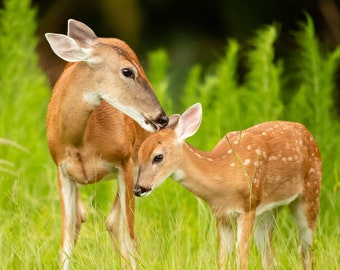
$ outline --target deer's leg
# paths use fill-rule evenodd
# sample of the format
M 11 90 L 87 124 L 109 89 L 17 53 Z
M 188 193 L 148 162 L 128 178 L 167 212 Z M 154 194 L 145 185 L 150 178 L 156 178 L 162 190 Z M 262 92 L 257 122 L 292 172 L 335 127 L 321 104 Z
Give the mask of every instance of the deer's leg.
M 76 244 L 81 225 L 86 219 L 86 211 L 79 198 L 78 187 L 74 180 L 61 168 L 59 168 L 58 179 L 58 186 L 59 190 L 60 200 L 62 215 L 62 235 L 60 257 L 60 262 L 62 269 L 69 269 L 70 261 L 70 257 L 72 254 L 74 245 Z
M 218 219 L 217 220 L 217 228 L 218 232 L 219 248 L 218 257 L 219 267 L 221 270 L 225 268 L 227 264 L 229 269 L 233 268 L 231 262 L 232 253 L 234 245 L 235 239 L 235 228 L 233 226 L 232 220 Z
M 278 209 L 274 209 L 263 214 L 259 217 L 256 218 L 256 222 L 254 234 L 254 238 L 257 246 L 261 254 L 263 269 L 273 269 L 276 267 L 276 263 L 274 259 L 274 254 L 272 242 L 273 240 L 273 233 L 275 225 L 275 219 L 278 213 Z
M 248 261 L 251 239 L 255 217 L 255 210 L 252 211 L 243 213 L 239 216 L 237 220 L 237 259 L 238 269 L 247 269 L 248 267 Z
M 134 228 L 134 217 L 135 199 L 133 194 L 134 180 L 134 168 L 133 161 L 129 160 L 119 168 L 118 177 L 118 193 L 113 207 L 106 221 L 106 225 L 114 243 L 116 250 L 122 255 L 123 259 L 122 264 L 123 268 L 128 268 L 135 269 L 137 268 L 135 259 L 137 255 Z
M 119 253 L 120 248 L 119 245 L 119 237 L 120 227 L 121 221 L 120 223 L 121 208 L 121 204 L 119 196 L 119 192 L 118 191 L 112 208 L 108 217 L 106 221 L 106 227 L 112 239 L 116 252 Z

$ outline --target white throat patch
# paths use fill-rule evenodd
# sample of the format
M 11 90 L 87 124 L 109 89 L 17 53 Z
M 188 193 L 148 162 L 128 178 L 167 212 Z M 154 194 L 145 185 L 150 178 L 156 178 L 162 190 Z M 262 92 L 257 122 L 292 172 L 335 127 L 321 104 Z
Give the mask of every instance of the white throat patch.
M 176 181 L 179 181 L 185 178 L 185 175 L 183 171 L 181 170 L 176 170 L 174 173 L 172 178 Z
M 95 106 L 99 106 L 101 102 L 101 97 L 94 91 L 90 91 L 92 92 L 88 92 L 84 94 L 83 99 L 85 102 Z

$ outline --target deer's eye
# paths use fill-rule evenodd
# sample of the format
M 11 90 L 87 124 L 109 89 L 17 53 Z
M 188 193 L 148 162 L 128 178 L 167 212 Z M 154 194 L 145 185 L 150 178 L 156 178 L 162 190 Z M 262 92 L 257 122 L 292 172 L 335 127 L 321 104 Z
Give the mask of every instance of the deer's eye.
M 153 164 L 155 164 L 159 163 L 163 160 L 163 156 L 161 153 L 160 155 L 156 155 L 153 159 Z
M 127 77 L 125 78 L 130 78 L 134 79 L 135 77 L 135 75 L 132 69 L 130 68 L 123 68 L 122 71 L 123 76 Z

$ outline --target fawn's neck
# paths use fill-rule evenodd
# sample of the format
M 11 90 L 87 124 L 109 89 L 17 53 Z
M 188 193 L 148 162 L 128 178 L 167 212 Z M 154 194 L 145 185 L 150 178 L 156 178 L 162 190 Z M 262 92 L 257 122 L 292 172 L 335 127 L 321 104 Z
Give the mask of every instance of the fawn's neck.
M 230 149 L 227 143 L 223 144 L 219 143 L 219 147 L 209 152 L 201 151 L 186 143 L 183 143 L 183 161 L 180 169 L 183 173 L 183 179 L 179 180 L 181 184 L 197 196 L 208 201 L 213 196 L 215 196 L 221 192 L 221 188 L 225 186 L 226 181 L 227 169 L 233 159 Z
M 212 151 L 208 152 L 204 152 L 196 149 L 190 145 L 185 143 L 183 146 L 183 154 L 181 166 L 183 176 L 179 183 L 197 196 L 207 201 L 216 217 L 220 217 L 232 213 L 238 213 L 242 212 L 244 208 L 250 205 L 249 189 L 248 182 L 244 180 L 247 179 L 247 173 L 240 162 L 236 147 L 232 149 L 230 142 L 224 137 Z

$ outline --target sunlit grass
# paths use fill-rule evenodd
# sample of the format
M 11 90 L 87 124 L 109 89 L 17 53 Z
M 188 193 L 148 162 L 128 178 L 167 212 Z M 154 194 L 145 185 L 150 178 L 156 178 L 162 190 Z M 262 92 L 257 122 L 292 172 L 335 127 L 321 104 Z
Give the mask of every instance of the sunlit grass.
M 138 261 L 141 269 L 217 269 L 217 234 L 214 219 L 208 206 L 171 180 L 167 180 L 163 185 L 148 197 L 137 199 L 136 218 L 136 230 L 139 254 Z M 0 244 L 1 264 L 3 269 L 58 269 L 59 244 L 61 235 L 61 219 L 57 191 L 52 181 L 48 181 L 51 185 L 48 194 L 41 194 L 37 201 L 35 198 L 29 199 L 30 195 L 24 185 L 20 185 L 17 192 L 20 196 L 13 211 L 1 210 Z M 105 228 L 105 221 L 112 204 L 117 181 L 100 183 L 87 187 L 82 192 L 88 215 L 88 221 L 84 223 L 71 261 L 74 269 L 120 269 L 119 259 L 114 253 L 114 249 L 110 237 Z M 338 269 L 340 244 L 338 240 L 340 235 L 339 222 L 339 217 L 334 214 L 338 212 L 334 204 L 321 212 L 313 247 L 316 261 L 316 269 Z M 298 239 L 296 227 L 288 209 L 284 208 L 279 215 L 274 236 L 274 245 L 278 269 L 302 269 L 298 248 Z M 249 269 L 257 269 L 261 267 L 260 254 L 252 243 Z M 98 201 L 94 198 L 107 188 L 112 189 L 112 200 L 106 196 Z M 333 194 L 325 193 L 339 206 L 339 200 Z

